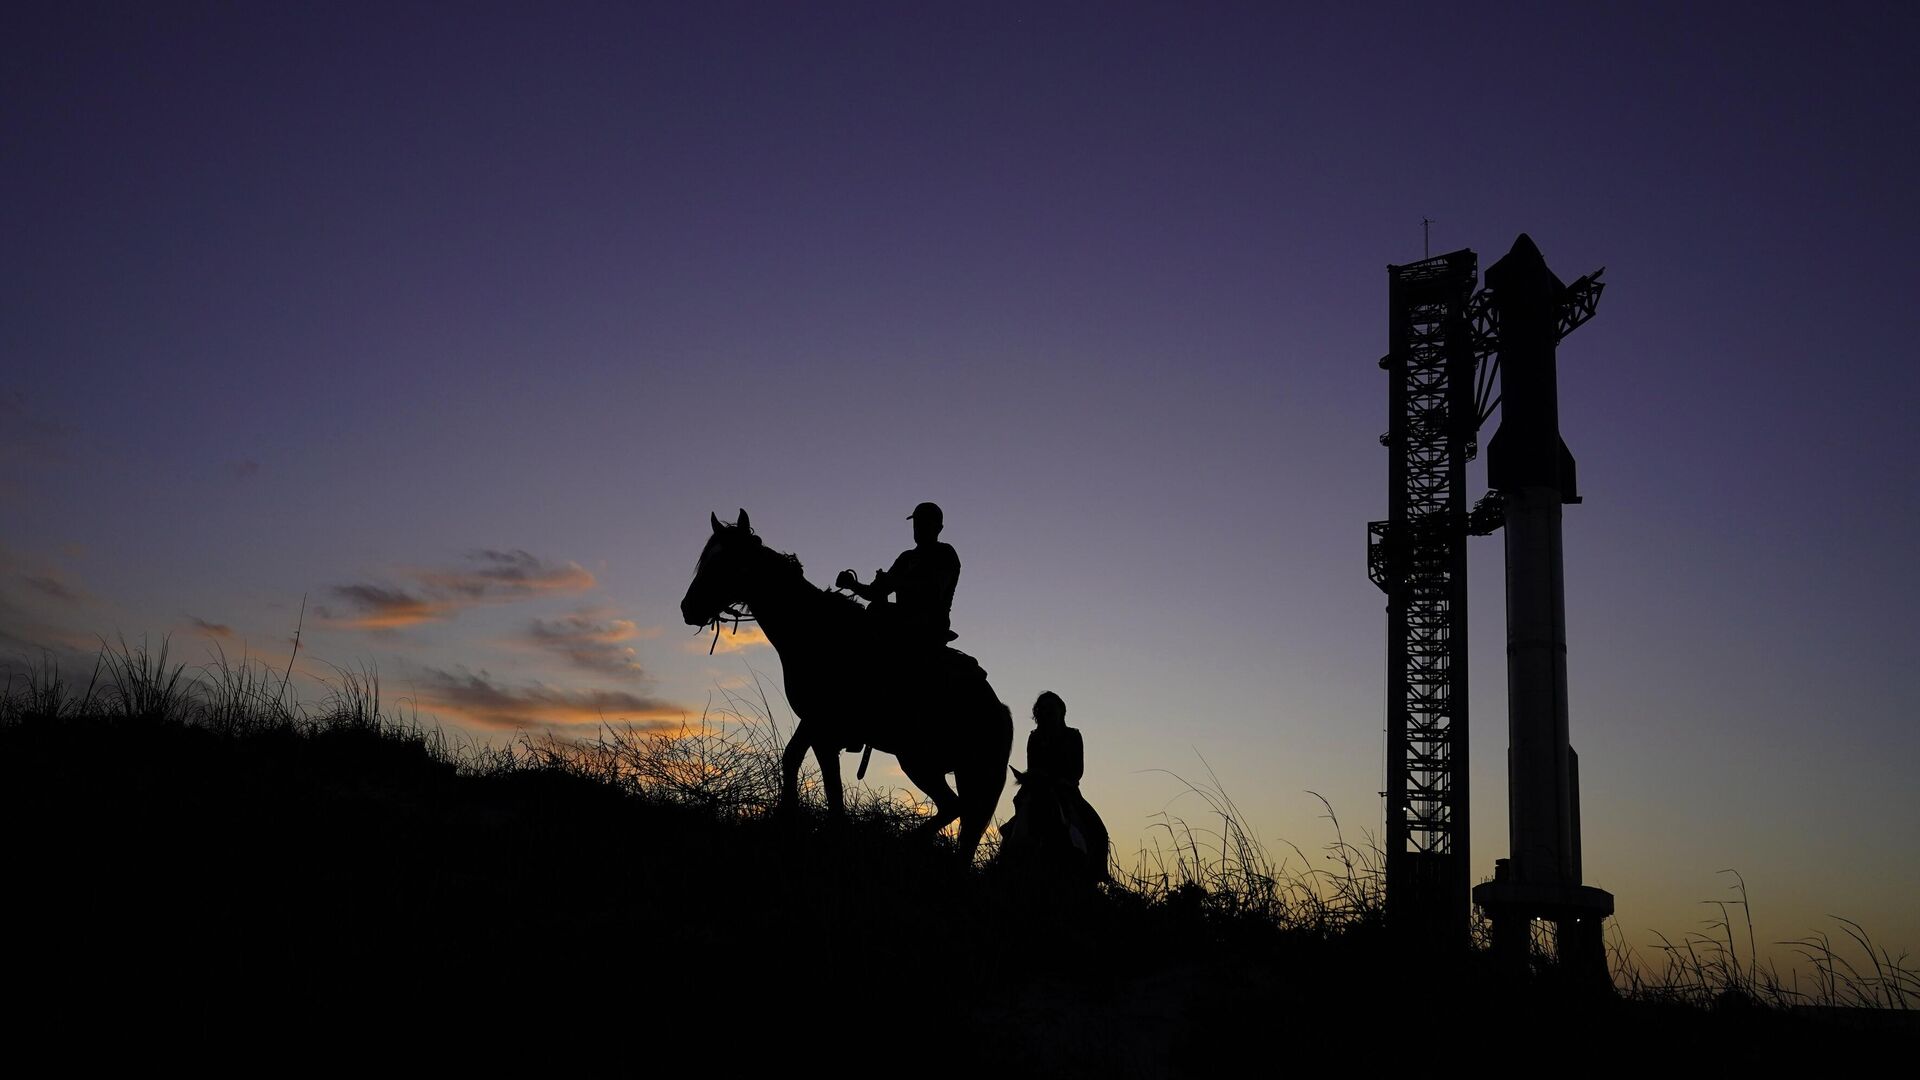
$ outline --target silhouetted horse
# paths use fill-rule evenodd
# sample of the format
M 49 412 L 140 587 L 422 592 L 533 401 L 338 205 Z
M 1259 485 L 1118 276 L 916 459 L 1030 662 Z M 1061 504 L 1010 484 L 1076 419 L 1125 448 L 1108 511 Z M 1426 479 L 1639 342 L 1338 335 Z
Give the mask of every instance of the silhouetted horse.
M 731 526 L 710 515 L 712 530 L 681 608 L 689 625 L 705 625 L 745 609 L 758 621 L 782 660 L 787 698 L 799 721 L 783 755 L 782 806 L 796 807 L 799 768 L 810 747 L 818 760 L 831 813 L 845 812 L 838 756 L 844 746 L 866 744 L 895 755 L 907 777 L 933 800 L 937 811 L 920 829 L 931 836 L 958 817 L 960 853 L 970 860 L 997 806 L 1004 785 L 1013 736 L 1012 718 L 972 659 L 952 648 L 901 647 L 853 600 L 810 584 L 796 557 L 770 550 L 752 530 L 745 510 Z
M 1099 816 L 1075 788 L 1012 769 L 1017 788 L 1013 799 L 1014 817 L 1001 828 L 999 864 L 1013 870 L 1040 875 L 1058 875 L 1066 880 L 1091 884 L 1108 879 L 1109 834 Z

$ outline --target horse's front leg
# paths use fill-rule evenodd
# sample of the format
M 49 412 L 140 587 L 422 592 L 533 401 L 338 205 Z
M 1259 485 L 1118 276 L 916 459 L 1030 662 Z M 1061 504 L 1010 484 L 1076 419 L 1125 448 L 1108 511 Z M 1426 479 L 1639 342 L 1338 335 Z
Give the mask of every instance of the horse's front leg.
M 780 809 L 784 814 L 798 811 L 798 774 L 809 746 L 807 723 L 802 720 L 796 727 L 782 755 L 782 785 L 780 801 Z M 839 786 L 835 777 L 835 791 Z

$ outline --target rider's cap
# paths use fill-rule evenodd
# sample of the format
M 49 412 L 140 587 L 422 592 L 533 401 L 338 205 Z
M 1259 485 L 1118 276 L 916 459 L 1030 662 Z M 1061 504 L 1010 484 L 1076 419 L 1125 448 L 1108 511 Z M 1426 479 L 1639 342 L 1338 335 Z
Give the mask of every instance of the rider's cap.
M 916 506 L 909 516 L 909 520 L 927 518 L 936 526 L 943 524 L 943 512 L 937 504 L 930 502 L 922 502 Z

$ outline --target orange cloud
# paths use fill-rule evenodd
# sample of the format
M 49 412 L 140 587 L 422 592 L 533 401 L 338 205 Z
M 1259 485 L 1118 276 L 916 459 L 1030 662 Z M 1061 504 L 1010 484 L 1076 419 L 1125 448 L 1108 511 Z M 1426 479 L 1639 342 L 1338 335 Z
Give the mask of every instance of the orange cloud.
M 431 590 L 480 600 L 518 599 L 537 595 L 580 593 L 596 587 L 597 581 L 591 572 L 571 561 L 561 565 L 549 564 L 522 549 L 505 552 L 484 549 L 469 554 L 468 559 L 477 565 L 449 570 L 418 570 L 413 576 Z
M 316 609 L 323 624 L 352 629 L 379 630 L 395 629 L 448 617 L 457 609 L 457 605 L 441 600 L 416 595 L 400 589 L 368 584 L 334 586 L 330 592 L 359 609 L 356 615 L 336 615 L 324 606 Z
M 524 639 L 535 647 L 563 658 L 577 668 L 624 679 L 644 679 L 645 673 L 637 659 L 637 649 L 622 643 L 643 636 L 642 630 L 631 620 L 614 618 L 597 618 L 593 612 L 581 612 L 557 619 L 533 619 L 529 626 Z
M 415 569 L 407 573 L 418 585 L 412 589 L 365 583 L 332 586 L 331 593 L 355 609 L 351 614 L 338 614 L 322 606 L 317 613 L 324 624 L 350 629 L 389 630 L 451 618 L 464 608 L 487 603 L 506 603 L 543 596 L 584 592 L 597 586 L 594 576 L 576 563 L 552 564 L 520 549 L 507 552 L 483 550 L 468 554 L 471 565 L 448 569 Z
M 572 691 L 536 683 L 522 687 L 510 687 L 492 680 L 484 671 L 477 673 L 463 669 L 455 673 L 427 666 L 414 703 L 423 711 L 441 713 L 487 728 L 520 728 L 539 725 L 563 726 L 608 723 L 636 726 L 647 730 L 678 730 L 689 714 L 682 706 L 623 691 L 599 689 Z

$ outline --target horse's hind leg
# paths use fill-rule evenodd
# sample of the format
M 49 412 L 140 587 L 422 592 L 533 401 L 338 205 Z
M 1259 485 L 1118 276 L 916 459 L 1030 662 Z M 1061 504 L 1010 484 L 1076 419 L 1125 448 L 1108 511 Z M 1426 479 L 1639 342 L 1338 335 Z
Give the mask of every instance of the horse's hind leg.
M 962 793 L 958 796 L 961 825 L 958 838 L 959 851 L 965 861 L 971 861 L 997 806 L 1004 787 L 1006 776 L 1004 768 L 982 769 L 956 772 L 956 783 Z
M 977 751 L 978 756 L 971 757 L 956 770 L 956 783 L 964 800 L 961 807 L 960 849 L 964 858 L 971 861 L 979 843 L 996 810 L 1007 779 L 1008 766 L 1013 738 L 1013 725 L 1010 709 L 993 697 L 989 689 L 981 709 L 988 719 L 980 729 L 982 742 Z
M 831 817 L 837 818 L 844 815 L 844 799 L 840 757 L 837 741 L 831 746 L 824 743 L 813 746 L 814 752 L 820 768 L 823 788 Z
M 960 799 L 946 782 L 945 774 L 937 768 L 924 763 L 903 758 L 900 762 L 903 771 L 911 782 L 931 798 L 935 806 L 935 813 L 915 829 L 916 833 L 932 837 L 960 816 Z

